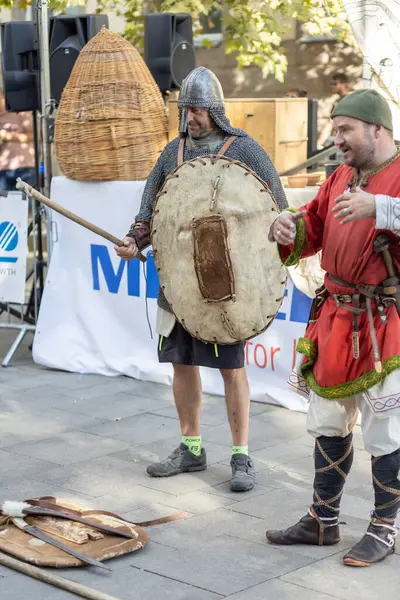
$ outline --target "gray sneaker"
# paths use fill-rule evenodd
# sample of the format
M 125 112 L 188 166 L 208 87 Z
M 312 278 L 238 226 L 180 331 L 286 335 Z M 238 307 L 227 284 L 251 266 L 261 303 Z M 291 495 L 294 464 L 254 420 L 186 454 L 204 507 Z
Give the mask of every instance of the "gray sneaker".
M 150 464 L 147 468 L 147 473 L 153 477 L 167 477 L 186 472 L 192 472 L 205 470 L 207 466 L 206 462 L 206 453 L 204 448 L 202 448 L 200 456 L 197 456 L 192 453 L 184 443 L 181 443 L 179 447 L 174 450 L 171 455 L 164 460 L 157 463 Z
M 230 464 L 232 469 L 232 477 L 230 485 L 230 489 L 235 492 L 239 492 L 250 491 L 254 487 L 256 475 L 253 462 L 248 455 L 240 454 L 241 453 L 232 455 Z

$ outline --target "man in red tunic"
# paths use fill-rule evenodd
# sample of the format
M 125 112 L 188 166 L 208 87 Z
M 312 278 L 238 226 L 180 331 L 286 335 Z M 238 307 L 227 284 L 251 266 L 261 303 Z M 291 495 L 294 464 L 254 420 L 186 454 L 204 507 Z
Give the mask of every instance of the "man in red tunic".
M 287 530 L 267 532 L 268 541 L 277 544 L 305 544 L 330 545 L 340 541 L 338 520 L 341 496 L 353 459 L 352 431 L 359 411 L 365 448 L 371 455 L 375 505 L 366 535 L 344 557 L 345 565 L 368 566 L 382 560 L 393 551 L 396 532 L 395 522 L 400 500 L 400 322 L 395 296 L 400 290 L 398 274 L 400 263 L 400 157 L 393 138 L 392 116 L 388 103 L 375 90 L 358 90 L 345 97 L 337 104 L 332 113 L 337 145 L 344 155 L 344 162 L 322 186 L 316 198 L 296 214 L 286 211 L 279 216 L 271 228 L 270 239 L 278 242 L 284 265 L 289 266 L 322 250 L 322 267 L 326 272 L 324 287 L 317 291 L 306 332 L 297 349 L 303 358 L 290 382 L 295 389 L 309 397 L 307 429 L 315 439 L 315 473 L 313 502 L 306 516 Z

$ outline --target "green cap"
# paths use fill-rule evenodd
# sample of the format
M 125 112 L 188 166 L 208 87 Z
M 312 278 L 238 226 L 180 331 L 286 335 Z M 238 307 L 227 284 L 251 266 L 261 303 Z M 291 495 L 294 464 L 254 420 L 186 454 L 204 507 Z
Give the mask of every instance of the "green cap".
M 342 98 L 336 105 L 332 111 L 331 116 L 333 118 L 337 116 L 348 116 L 372 124 L 380 125 L 393 132 L 393 122 L 391 110 L 388 103 L 376 90 L 370 89 L 361 89 L 353 92 Z

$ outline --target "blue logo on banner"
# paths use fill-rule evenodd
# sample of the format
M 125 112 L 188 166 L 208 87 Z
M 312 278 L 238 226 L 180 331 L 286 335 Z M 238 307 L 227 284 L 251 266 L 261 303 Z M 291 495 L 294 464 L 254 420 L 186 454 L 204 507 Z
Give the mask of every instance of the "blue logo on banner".
M 18 243 L 18 231 L 16 226 L 13 222 L 5 221 L 0 223 L 0 250 L 6 252 L 12 252 L 17 247 Z M 18 258 L 14 256 L 9 256 L 0 256 L 0 262 L 6 262 L 13 263 L 17 262 Z
M 101 290 L 100 277 L 100 272 L 103 275 L 106 287 L 110 293 L 115 294 L 119 293 L 123 276 L 126 271 L 126 293 L 130 296 L 140 297 L 140 272 L 141 264 L 139 260 L 126 261 L 121 258 L 116 270 L 114 267 L 107 247 L 103 245 L 91 244 L 90 248 L 91 252 L 91 262 L 93 282 L 93 289 L 97 291 Z M 307 323 L 312 300 L 293 286 L 292 298 L 290 304 L 290 310 L 287 312 L 280 311 L 275 318 L 278 320 L 288 320 L 299 323 Z M 157 298 L 159 283 L 158 275 L 156 269 L 153 254 L 150 250 L 147 255 L 147 261 L 145 264 L 145 270 L 147 282 L 147 298 Z M 285 297 L 288 297 L 288 288 L 285 291 Z
M 142 263 L 138 260 L 125 261 L 122 258 L 116 270 L 115 270 L 107 247 L 102 245 L 91 244 L 91 260 L 93 283 L 93 290 L 100 290 L 100 271 L 102 272 L 107 288 L 110 293 L 117 294 L 120 288 L 123 275 L 126 271 L 127 286 L 126 291 L 129 296 L 140 297 L 140 268 Z M 159 284 L 152 251 L 148 252 L 145 266 L 145 270 L 147 281 L 147 298 L 157 298 Z

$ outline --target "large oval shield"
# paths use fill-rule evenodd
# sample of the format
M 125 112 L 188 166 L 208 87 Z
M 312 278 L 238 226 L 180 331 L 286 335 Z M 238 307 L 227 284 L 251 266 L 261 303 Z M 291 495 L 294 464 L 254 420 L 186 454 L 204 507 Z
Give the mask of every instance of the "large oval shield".
M 232 344 L 252 338 L 267 329 L 278 312 L 283 299 L 286 282 L 286 272 L 280 261 L 276 244 L 268 241 L 269 229 L 279 210 L 266 184 L 243 164 L 223 156 L 204 156 L 182 164 L 168 177 L 157 197 L 152 223 L 152 244 L 161 287 L 177 319 L 192 336 L 205 342 L 221 344 Z

